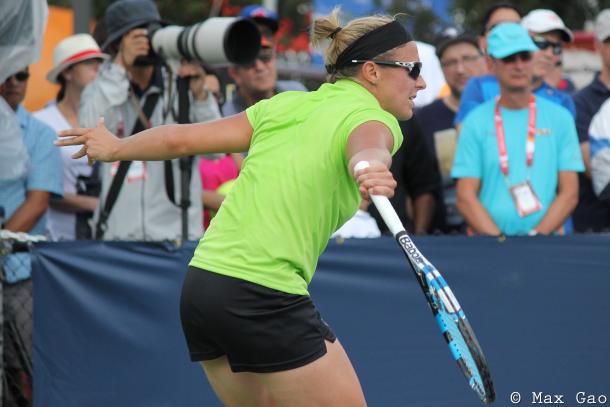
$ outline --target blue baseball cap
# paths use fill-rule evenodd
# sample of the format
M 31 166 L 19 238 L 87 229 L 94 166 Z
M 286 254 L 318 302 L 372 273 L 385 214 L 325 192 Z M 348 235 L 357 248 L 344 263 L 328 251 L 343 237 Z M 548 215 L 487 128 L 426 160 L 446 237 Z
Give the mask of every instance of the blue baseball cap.
M 268 26 L 275 35 L 279 27 L 278 18 L 277 13 L 259 5 L 250 5 L 243 8 L 240 13 L 240 17 L 253 19 L 257 23 L 262 24 Z
M 530 37 L 527 30 L 517 23 L 508 22 L 497 25 L 491 30 L 487 38 L 487 53 L 494 58 L 499 59 L 521 52 L 535 52 L 539 50 Z

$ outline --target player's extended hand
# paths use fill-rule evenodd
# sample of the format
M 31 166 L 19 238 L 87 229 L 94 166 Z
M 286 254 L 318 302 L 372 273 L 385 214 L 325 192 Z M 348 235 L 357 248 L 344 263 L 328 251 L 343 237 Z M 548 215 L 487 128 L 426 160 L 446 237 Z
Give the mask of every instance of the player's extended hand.
M 78 152 L 72 155 L 72 158 L 76 159 L 87 156 L 91 164 L 94 160 L 110 162 L 116 160 L 115 156 L 119 146 L 120 139 L 115 136 L 105 127 L 103 118 L 99 119 L 97 127 L 93 128 L 75 128 L 66 130 L 59 133 L 60 139 L 55 141 L 55 145 L 62 147 L 64 146 L 79 145 L 83 146 Z
M 381 162 L 370 161 L 368 167 L 355 172 L 354 177 L 358 183 L 361 196 L 364 199 L 370 199 L 370 195 L 382 195 L 389 198 L 393 197 L 397 183 L 389 169 Z

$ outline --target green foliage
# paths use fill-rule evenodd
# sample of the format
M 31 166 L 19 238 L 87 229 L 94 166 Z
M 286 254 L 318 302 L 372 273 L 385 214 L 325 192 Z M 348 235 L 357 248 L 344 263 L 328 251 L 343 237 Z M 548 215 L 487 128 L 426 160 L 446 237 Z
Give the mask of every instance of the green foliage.
M 205 20 L 210 14 L 212 4 L 212 0 L 205 1 L 199 0 L 154 0 L 163 19 L 171 23 L 179 25 L 188 25 Z M 291 38 L 300 34 L 308 31 L 310 22 L 304 17 L 311 11 L 311 0 L 281 0 L 278 5 L 279 9 L 278 12 L 282 19 L 287 19 L 292 22 L 291 26 L 283 41 L 289 42 Z M 106 8 L 116 0 L 91 0 L 93 5 L 93 17 L 97 19 L 103 18 Z M 247 5 L 254 4 L 261 4 L 262 0 L 258 1 L 248 0 L 231 0 L 224 4 L 229 4 L 231 9 L 236 11 Z M 74 1 L 82 1 L 80 0 L 48 0 L 48 4 L 58 6 L 71 8 Z
M 371 10 L 384 9 L 386 14 L 406 14 L 403 18 L 416 38 L 423 41 L 432 42 L 445 25 L 436 15 L 419 0 L 371 0 Z M 512 0 L 524 13 L 537 8 L 548 8 L 553 10 L 562 17 L 567 26 L 573 29 L 582 30 L 585 20 L 593 20 L 599 11 L 610 6 L 610 0 L 571 1 L 567 0 Z M 186 25 L 201 21 L 208 17 L 212 1 L 192 0 L 155 0 L 161 15 L 166 20 L 179 25 Z M 486 0 L 454 0 L 452 11 L 454 17 L 454 23 L 476 32 L 480 30 L 480 20 L 485 10 L 493 2 Z M 279 13 L 282 18 L 292 20 L 295 24 L 290 31 L 294 36 L 307 30 L 310 23 L 305 17 L 311 8 L 311 0 L 280 0 L 279 5 Z M 94 18 L 102 17 L 106 8 L 115 0 L 92 0 L 94 9 Z M 260 2 L 249 0 L 232 0 L 228 3 L 233 7 L 240 7 L 250 4 L 260 4 Z M 71 7 L 73 1 L 80 0 L 48 0 L 49 5 L 56 5 L 66 7 Z
M 599 11 L 610 6 L 610 0 L 584 1 L 550 0 L 513 0 L 512 3 L 516 5 L 525 14 L 534 9 L 544 8 L 554 10 L 562 19 L 569 28 L 576 30 L 583 30 L 585 20 L 593 20 Z M 478 33 L 481 29 L 480 25 L 481 19 L 487 7 L 494 2 L 489 1 L 473 0 L 454 0 L 453 13 L 464 16 L 464 26 Z
M 181 25 L 189 25 L 203 20 L 209 16 L 212 1 L 190 0 L 154 0 L 162 17 L 169 22 Z M 98 19 L 104 16 L 106 8 L 116 0 L 92 0 L 94 12 L 94 18 Z M 72 2 L 80 0 L 48 0 L 48 4 L 65 7 L 72 7 Z M 238 6 L 252 3 L 245 0 L 231 0 L 231 6 Z

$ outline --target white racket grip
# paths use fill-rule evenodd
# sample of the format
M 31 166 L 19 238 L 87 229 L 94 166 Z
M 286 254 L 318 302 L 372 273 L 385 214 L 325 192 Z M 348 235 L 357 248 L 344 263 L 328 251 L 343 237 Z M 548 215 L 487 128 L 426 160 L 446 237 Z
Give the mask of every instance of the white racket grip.
M 370 195 L 373 202 L 388 228 L 394 237 L 395 236 L 402 231 L 406 231 L 396 212 L 387 197 L 380 195 Z M 354 172 L 369 167 L 369 163 L 366 161 L 359 161 L 354 167 Z

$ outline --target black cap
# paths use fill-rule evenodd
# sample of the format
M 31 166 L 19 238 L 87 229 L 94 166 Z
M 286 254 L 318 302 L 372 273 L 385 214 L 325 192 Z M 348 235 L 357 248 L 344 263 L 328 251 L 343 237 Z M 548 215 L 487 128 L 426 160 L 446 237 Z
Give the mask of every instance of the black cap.
M 106 41 L 102 44 L 101 49 L 105 51 L 107 47 L 132 29 L 145 24 L 155 22 L 161 22 L 161 17 L 154 3 L 149 0 L 120 0 L 111 4 L 107 9 L 104 18 L 104 22 L 107 32 Z
M 451 46 L 462 43 L 466 43 L 472 45 L 480 52 L 479 44 L 477 38 L 471 35 L 467 34 L 461 34 L 456 36 L 447 36 L 440 39 L 437 43 L 435 51 L 437 56 L 440 60 L 445 50 Z

